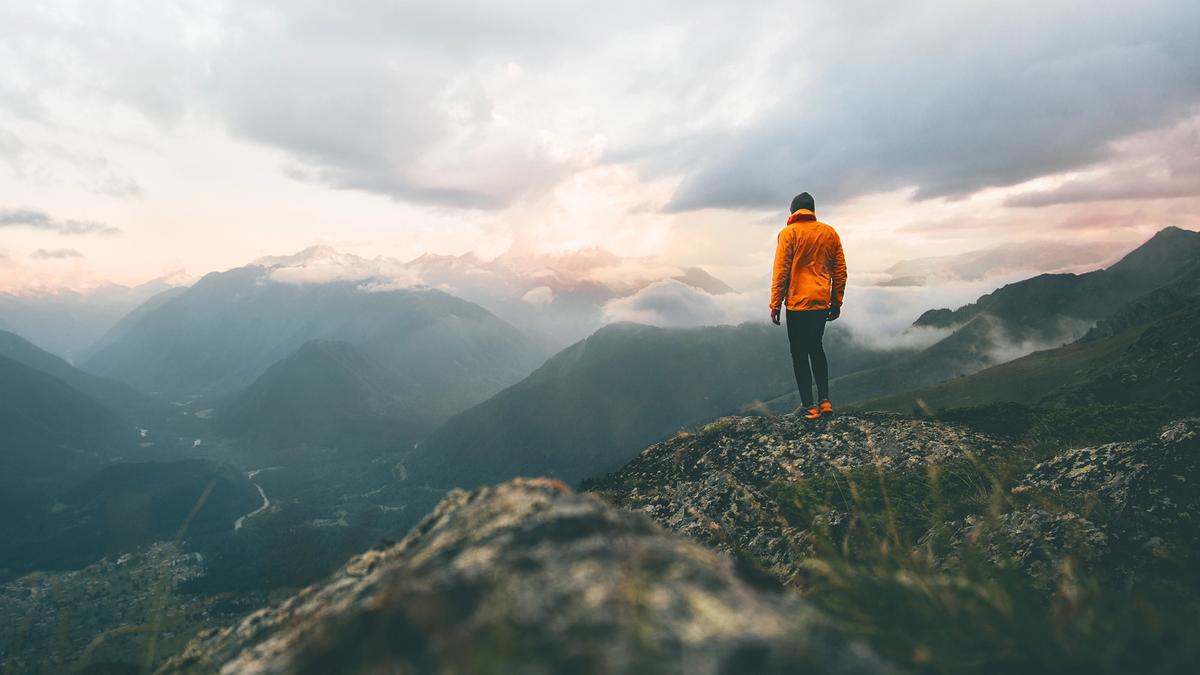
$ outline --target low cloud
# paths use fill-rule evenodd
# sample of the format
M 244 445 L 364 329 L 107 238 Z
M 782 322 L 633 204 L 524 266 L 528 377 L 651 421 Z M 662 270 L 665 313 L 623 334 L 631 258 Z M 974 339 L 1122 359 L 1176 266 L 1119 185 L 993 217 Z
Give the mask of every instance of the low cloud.
M 846 291 L 844 308 L 839 321 L 864 343 L 883 348 L 891 348 L 931 344 L 949 333 L 928 329 L 913 328 L 912 323 L 926 310 L 940 308 L 956 308 L 975 301 L 981 296 L 1007 283 L 1025 277 L 991 277 L 984 280 L 947 282 L 921 287 L 891 287 L 850 285 Z
M 378 292 L 416 287 L 424 284 L 418 271 L 406 267 L 400 262 L 382 257 L 368 259 L 350 254 L 340 253 L 328 246 L 316 245 L 292 255 L 262 257 L 251 263 L 268 269 L 268 277 L 271 281 L 290 284 L 323 283 L 342 281 L 364 281 L 358 290 L 369 292 Z
M 851 285 L 846 291 L 846 303 L 838 323 L 849 332 L 854 340 L 865 346 L 883 350 L 926 347 L 949 335 L 950 329 L 915 327 L 911 324 L 926 310 L 943 307 L 956 308 L 968 303 L 1004 284 L 1018 279 L 1009 277 L 993 277 L 971 282 L 947 282 L 928 287 L 888 287 Z M 757 292 L 712 294 L 675 280 L 664 280 L 652 284 L 629 296 L 611 300 L 603 306 L 605 322 L 628 321 L 653 325 L 682 327 L 768 321 L 768 290 L 764 287 Z
M 604 319 L 611 322 L 628 321 L 660 326 L 690 326 L 736 324 L 751 320 L 759 315 L 766 316 L 765 301 L 761 298 L 748 294 L 726 293 L 715 295 L 676 280 L 670 279 L 652 283 L 632 295 L 612 300 L 603 306 Z M 753 309 L 760 304 L 765 308 L 758 313 Z
M 38 249 L 32 253 L 32 258 L 40 260 L 78 258 L 84 257 L 80 251 L 74 249 L 64 248 L 59 249 Z
M 555 295 L 553 289 L 547 286 L 540 286 L 530 290 L 524 294 L 521 298 L 523 302 L 534 305 L 546 305 L 554 301 Z
M 85 235 L 89 234 L 114 235 L 121 233 L 119 229 L 100 222 L 75 220 L 62 220 L 54 219 L 44 212 L 30 209 L 6 209 L 0 211 L 0 227 L 27 227 L 54 232 L 60 235 Z
M 313 283 L 317 284 L 341 281 L 362 281 L 366 282 L 360 290 L 382 291 L 416 287 L 423 284 L 420 277 L 411 271 L 388 264 L 372 264 L 360 266 L 343 266 L 335 264 L 321 264 L 275 268 L 269 273 L 270 280 L 281 283 L 298 284 Z
M 1129 249 L 1124 243 L 1110 241 L 1084 242 L 1040 241 L 1036 240 L 1010 243 L 949 256 L 935 256 L 902 260 L 892 265 L 883 272 L 890 276 L 875 283 L 880 286 L 927 286 L 935 283 L 987 281 L 991 283 L 1001 280 L 1029 277 L 1048 272 L 1075 272 L 1096 269 L 1114 261 L 1116 257 Z
M 367 293 L 386 292 L 419 289 L 429 289 L 427 286 L 414 279 L 371 279 L 357 286 L 355 290 Z
M 993 330 L 992 336 L 994 343 L 988 354 L 993 363 L 1002 363 L 1016 359 L 1036 351 L 1061 347 L 1074 342 L 1085 335 L 1096 322 L 1063 317 L 1058 320 L 1056 325 L 1049 329 L 1048 335 L 1038 338 L 1014 340 Z

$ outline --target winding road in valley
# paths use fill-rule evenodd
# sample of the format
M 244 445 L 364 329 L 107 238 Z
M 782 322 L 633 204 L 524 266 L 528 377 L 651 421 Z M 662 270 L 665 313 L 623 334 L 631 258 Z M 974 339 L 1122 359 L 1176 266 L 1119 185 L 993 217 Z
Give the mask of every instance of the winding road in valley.
M 236 520 L 233 528 L 235 532 L 239 531 L 247 519 L 255 516 L 266 510 L 270 505 L 270 501 L 262 487 L 258 483 L 253 480 L 256 475 L 266 469 L 257 469 L 246 473 L 247 477 L 256 487 L 263 501 L 260 507 L 253 511 L 243 515 Z M 271 469 L 276 467 L 267 467 Z

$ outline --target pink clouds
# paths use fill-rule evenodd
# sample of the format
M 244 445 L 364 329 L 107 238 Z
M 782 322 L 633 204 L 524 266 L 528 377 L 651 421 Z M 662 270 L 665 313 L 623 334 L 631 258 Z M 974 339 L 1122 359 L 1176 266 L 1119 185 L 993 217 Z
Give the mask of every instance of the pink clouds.
M 1035 191 L 1014 195 L 1005 201 L 1006 206 L 1034 207 L 1074 203 L 1111 201 L 1130 202 L 1200 196 L 1200 111 L 1175 125 L 1133 135 L 1112 144 L 1112 157 L 1051 189 Z

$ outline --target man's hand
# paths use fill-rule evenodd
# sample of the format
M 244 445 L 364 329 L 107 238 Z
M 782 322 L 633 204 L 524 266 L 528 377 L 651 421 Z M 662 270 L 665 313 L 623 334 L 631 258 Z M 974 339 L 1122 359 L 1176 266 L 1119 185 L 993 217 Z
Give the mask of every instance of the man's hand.
M 832 305 L 829 310 L 827 321 L 831 322 L 837 320 L 840 316 L 840 312 L 841 308 L 840 305 Z
M 772 322 L 776 325 L 780 325 L 780 315 L 781 311 L 779 307 L 772 309 L 770 314 Z

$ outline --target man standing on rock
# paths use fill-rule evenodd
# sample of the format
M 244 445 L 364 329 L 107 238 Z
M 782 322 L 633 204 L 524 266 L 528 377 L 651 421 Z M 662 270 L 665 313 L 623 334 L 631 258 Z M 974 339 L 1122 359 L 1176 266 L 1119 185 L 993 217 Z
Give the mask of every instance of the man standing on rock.
M 781 305 L 787 306 L 786 321 L 794 372 L 802 404 L 794 413 L 812 421 L 833 412 L 828 390 L 828 365 L 822 342 L 825 323 L 839 318 L 847 277 L 846 265 L 839 236 L 832 227 L 816 219 L 814 198 L 804 191 L 792 200 L 791 213 L 786 226 L 779 234 L 774 261 L 770 302 L 771 320 L 776 325 L 780 324 Z M 814 403 L 812 381 L 815 376 L 818 403 Z

